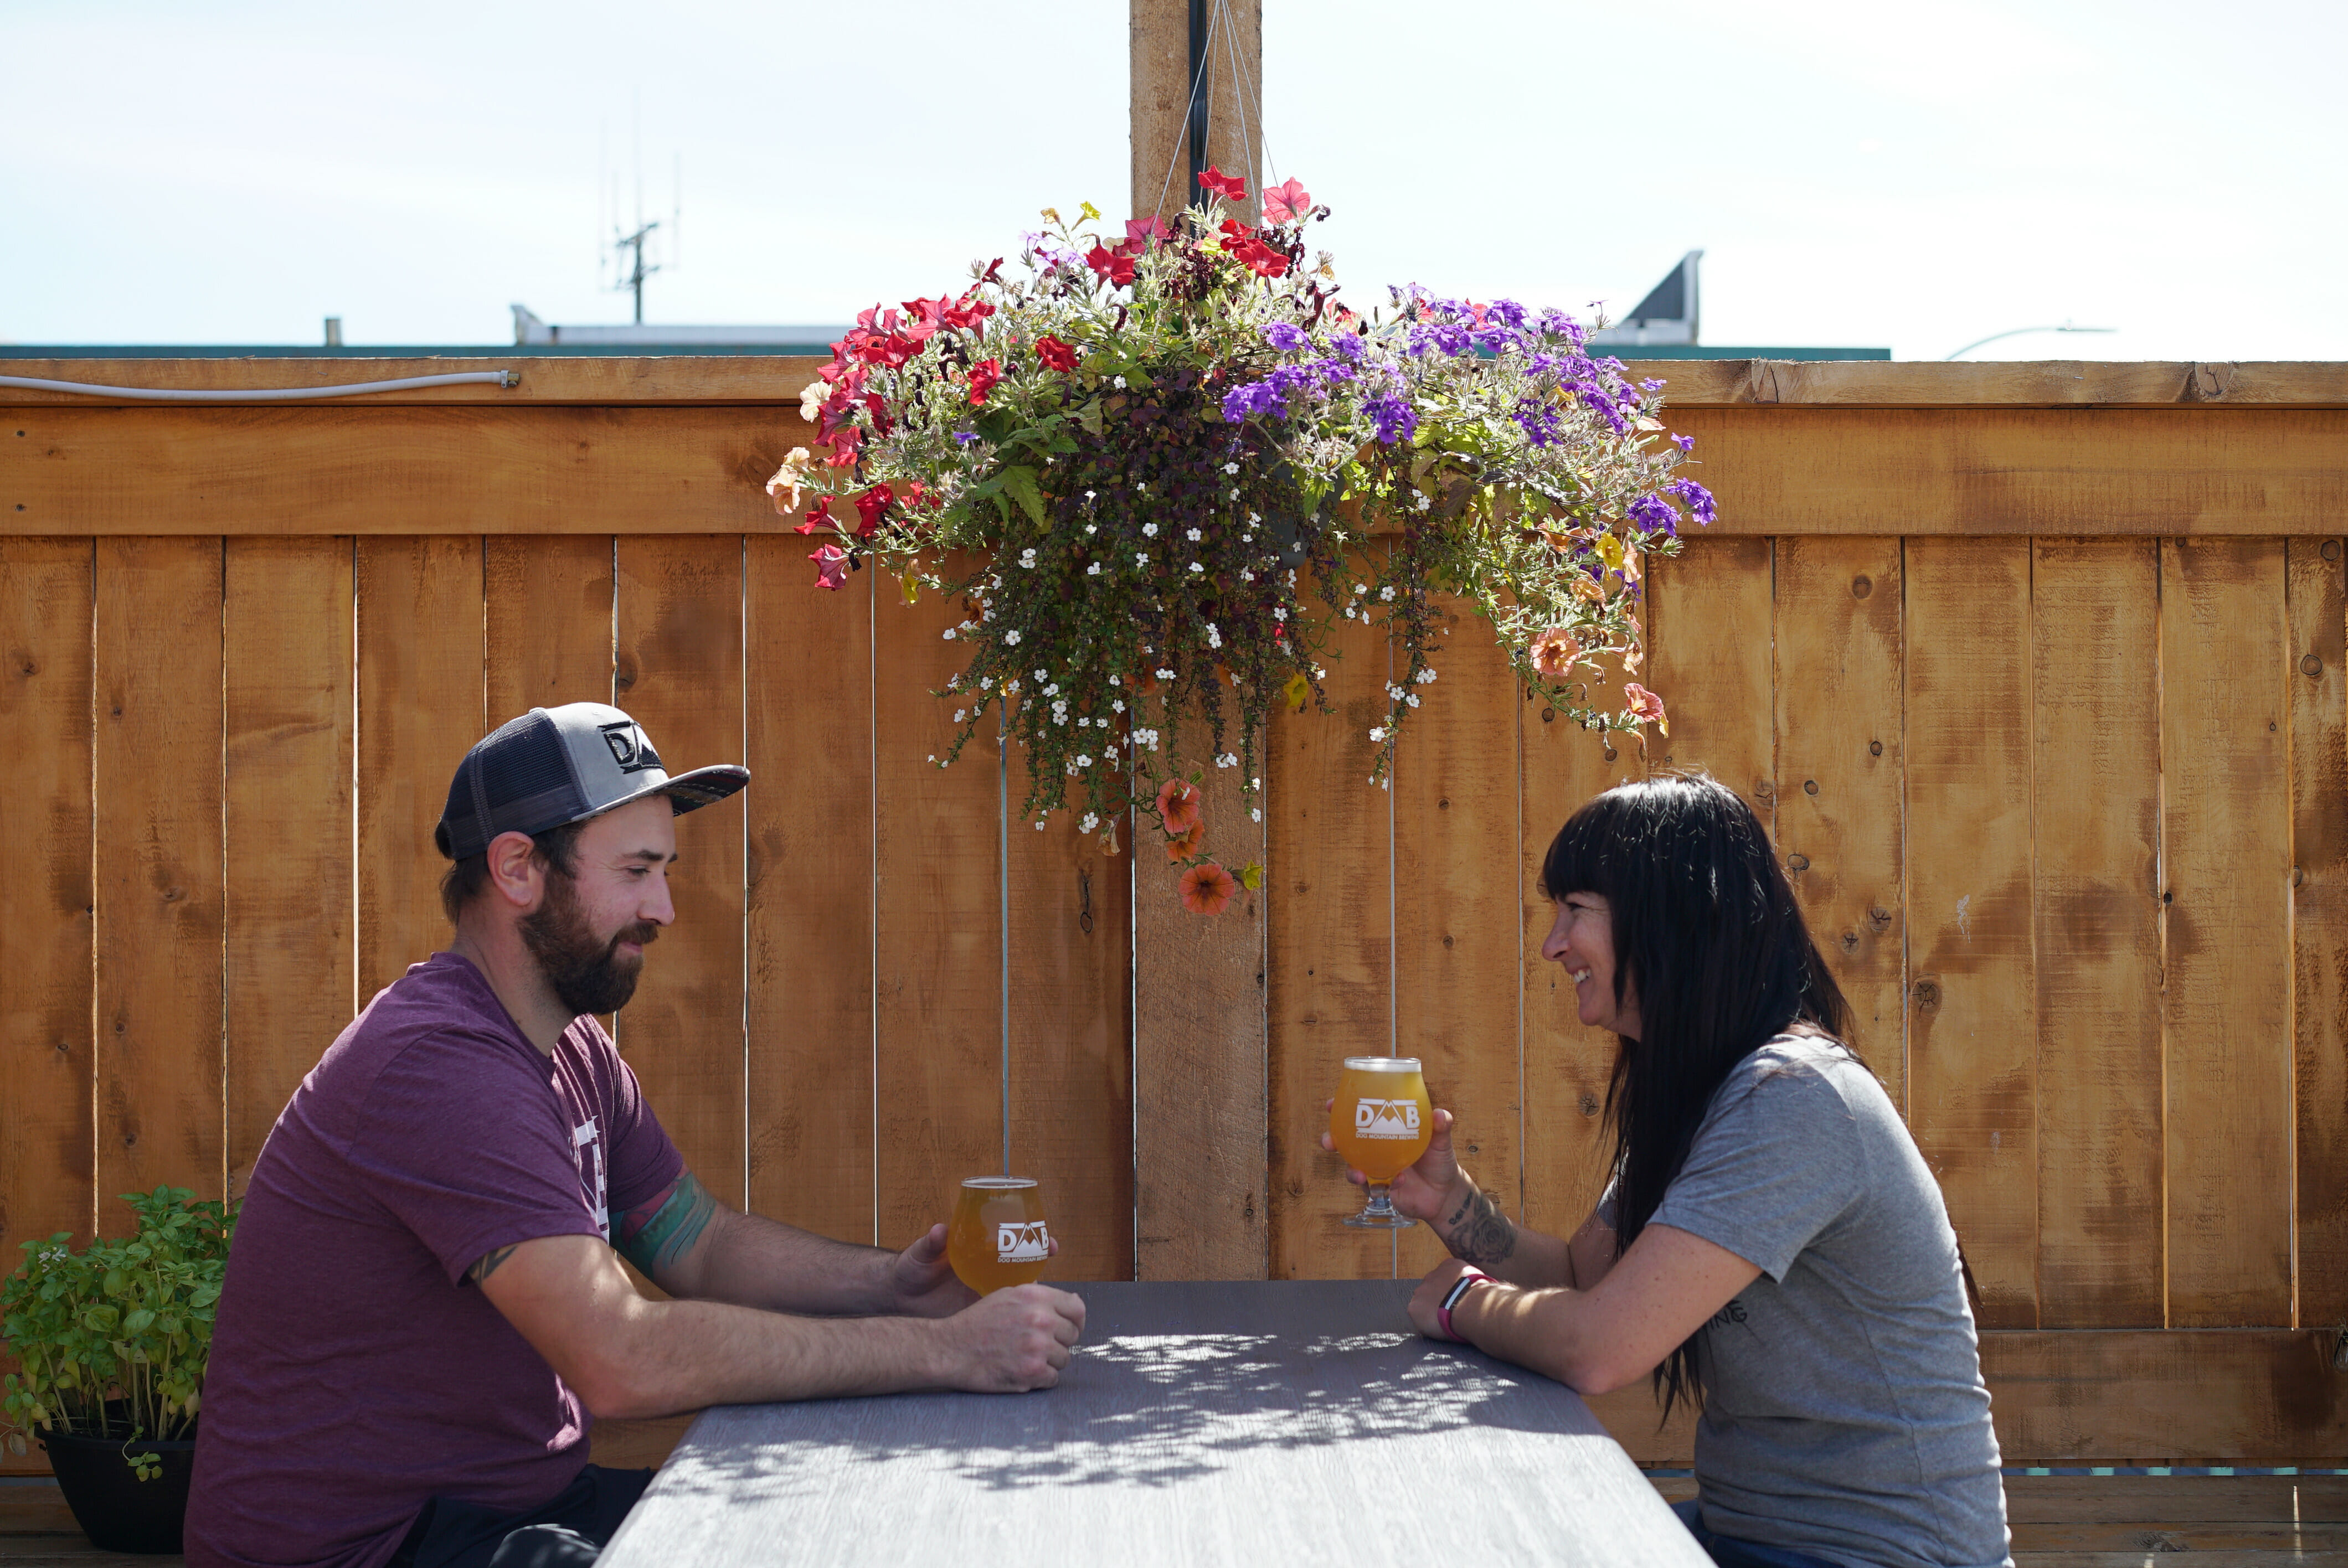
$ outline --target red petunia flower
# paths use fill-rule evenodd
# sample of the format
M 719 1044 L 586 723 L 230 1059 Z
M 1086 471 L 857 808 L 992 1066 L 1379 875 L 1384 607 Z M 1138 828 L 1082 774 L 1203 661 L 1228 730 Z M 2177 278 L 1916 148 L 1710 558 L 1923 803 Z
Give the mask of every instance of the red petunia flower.
M 1208 190 L 1235 201 L 1243 200 L 1248 193 L 1245 179 L 1236 176 L 1225 175 L 1211 165 L 1199 176 L 1199 184 Z
M 844 586 L 849 569 L 850 556 L 837 545 L 826 543 L 808 557 L 818 564 L 818 587 L 837 590 Z
M 1274 279 L 1283 276 L 1289 269 L 1289 260 L 1284 254 L 1251 238 L 1241 241 L 1231 247 L 1231 253 L 1251 271 L 1263 277 Z
M 969 402 L 973 406 L 983 405 L 1001 376 L 1001 364 L 999 360 L 990 358 L 973 365 L 969 373 Z
M 1623 686 L 1624 713 L 1634 720 L 1655 723 L 1662 733 L 1668 737 L 1668 722 L 1663 704 L 1660 698 L 1636 682 L 1626 682 Z
M 1038 359 L 1049 368 L 1065 373 L 1076 371 L 1077 361 L 1075 346 L 1046 333 L 1039 338 L 1035 345 Z
M 860 538 L 869 538 L 877 531 L 885 510 L 895 499 L 891 487 L 886 483 L 877 483 L 856 497 L 855 504 L 860 518 L 860 525 L 857 531 Z
M 1263 217 L 1268 223 L 1301 222 L 1312 209 L 1312 198 L 1299 181 L 1292 178 L 1282 185 L 1264 190 L 1262 197 Z
M 1131 257 L 1118 254 L 1097 243 L 1086 256 L 1086 264 L 1097 274 L 1117 286 L 1132 283 L 1137 268 Z
M 830 497 L 820 499 L 794 531 L 802 535 L 810 535 L 825 530 L 839 531 L 838 520 L 829 513 Z
M 836 468 L 852 467 L 858 460 L 858 449 L 863 436 L 861 427 L 845 425 L 824 438 L 833 448 L 832 455 L 826 460 L 828 465 Z
M 1155 806 L 1169 835 L 1181 834 L 1201 820 L 1201 792 L 1194 785 L 1180 780 L 1168 780 L 1158 791 Z
M 1151 241 L 1167 241 L 1173 237 L 1158 217 L 1153 216 L 1146 220 L 1129 220 L 1126 221 L 1126 250 L 1137 253 L 1145 249 Z

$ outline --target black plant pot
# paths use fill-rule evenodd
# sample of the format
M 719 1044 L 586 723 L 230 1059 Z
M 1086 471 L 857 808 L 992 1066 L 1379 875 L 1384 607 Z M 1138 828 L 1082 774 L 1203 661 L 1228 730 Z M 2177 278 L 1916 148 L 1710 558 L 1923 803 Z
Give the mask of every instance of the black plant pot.
M 134 1553 L 176 1553 L 182 1551 L 182 1532 L 196 1446 L 192 1436 L 164 1441 L 113 1436 L 101 1438 L 51 1432 L 42 1439 L 60 1489 L 76 1519 L 94 1546 L 101 1550 Z M 151 1453 L 160 1456 L 160 1474 L 142 1481 L 124 1455 Z M 127 1433 L 129 1425 L 109 1420 L 110 1429 Z

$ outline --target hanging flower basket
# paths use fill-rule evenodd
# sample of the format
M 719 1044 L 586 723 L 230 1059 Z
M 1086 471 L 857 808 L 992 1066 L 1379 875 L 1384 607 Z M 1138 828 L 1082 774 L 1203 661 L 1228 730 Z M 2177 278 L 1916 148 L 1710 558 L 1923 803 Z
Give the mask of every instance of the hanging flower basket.
M 1398 736 L 1428 693 L 1453 600 L 1487 619 L 1529 691 L 1587 729 L 1665 728 L 1662 700 L 1629 681 L 1617 709 L 1597 696 L 1600 661 L 1639 671 L 1644 558 L 1676 552 L 1683 510 L 1709 524 L 1713 497 L 1677 470 L 1692 444 L 1660 425 L 1661 385 L 1587 350 L 1587 329 L 1561 312 L 1440 298 L 1411 286 L 1366 316 L 1340 302 L 1329 254 L 1306 259 L 1305 226 L 1328 215 L 1294 179 L 1263 193 L 1260 224 L 1233 216 L 1245 184 L 1210 169 L 1177 230 L 1137 220 L 1112 240 L 1092 206 L 1025 236 L 1017 275 L 990 262 L 961 293 L 864 312 L 801 400 L 816 449 L 795 448 L 766 488 L 811 537 L 819 587 L 836 589 L 867 564 L 897 577 L 908 601 L 925 589 L 960 600 L 967 663 L 938 696 L 953 703 L 957 733 L 940 767 L 994 723 L 1026 751 L 1031 784 L 1022 812 L 1039 827 L 1064 808 L 1116 850 L 1116 824 L 1129 807 L 1166 843 L 1188 907 L 1217 914 L 1262 866 L 1227 870 L 1212 857 L 1198 790 L 1210 768 L 1236 769 L 1255 815 L 1262 738 L 1275 704 L 1331 712 L 1323 685 L 1339 619 L 1386 632 L 1396 658 L 1369 783 L 1385 784 Z

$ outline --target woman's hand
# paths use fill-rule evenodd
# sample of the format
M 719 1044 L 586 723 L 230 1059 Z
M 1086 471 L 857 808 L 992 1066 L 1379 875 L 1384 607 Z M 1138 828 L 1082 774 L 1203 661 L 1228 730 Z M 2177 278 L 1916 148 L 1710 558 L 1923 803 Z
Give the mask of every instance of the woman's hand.
M 1460 1337 L 1444 1334 L 1437 1313 L 1446 1296 L 1468 1266 L 1456 1258 L 1447 1258 L 1427 1274 L 1415 1291 L 1407 1308 L 1411 1323 L 1424 1337 L 1438 1339 L 1455 1339 Z
M 1413 1165 L 1398 1174 L 1391 1184 L 1391 1196 L 1395 1208 L 1410 1218 L 1434 1224 L 1444 1212 L 1447 1201 L 1457 1209 L 1463 1192 L 1474 1186 L 1460 1170 L 1452 1149 L 1451 1130 L 1454 1119 L 1448 1111 L 1437 1108 L 1432 1112 L 1432 1131 L 1428 1148 Z M 1348 1180 L 1357 1185 L 1366 1185 L 1366 1178 L 1360 1170 L 1348 1167 Z M 1320 1140 L 1324 1151 L 1334 1152 L 1334 1139 L 1324 1128 Z M 1324 1113 L 1334 1107 L 1334 1099 L 1323 1103 Z

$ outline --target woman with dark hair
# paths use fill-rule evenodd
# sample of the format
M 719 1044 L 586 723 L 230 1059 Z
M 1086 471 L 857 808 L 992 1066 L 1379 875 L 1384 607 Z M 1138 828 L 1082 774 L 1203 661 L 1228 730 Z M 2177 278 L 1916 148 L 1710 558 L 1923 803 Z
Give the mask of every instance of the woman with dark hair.
M 1409 1308 L 1421 1332 L 1465 1342 L 1593 1394 L 1652 1377 L 1666 1408 L 1684 1398 L 1701 1409 L 1694 1455 L 1700 1496 L 1680 1512 L 1719 1564 L 1982 1568 L 2010 1563 L 1999 1460 L 1958 1246 L 1935 1182 L 1889 1097 L 1849 1046 L 1847 1005 L 1811 938 L 1761 824 L 1732 792 L 1704 776 L 1663 776 L 1613 789 L 1579 809 L 1549 848 L 1541 880 L 1557 915 L 1541 951 L 1573 980 L 1581 1020 L 1621 1037 L 1605 1112 L 1613 1143 L 1611 1185 L 1570 1241 L 1517 1226 L 1455 1161 L 1449 1113 L 1437 1109 L 1431 1148 L 1391 1189 L 1395 1207 L 1432 1225 L 1455 1256 L 1426 1277 Z

